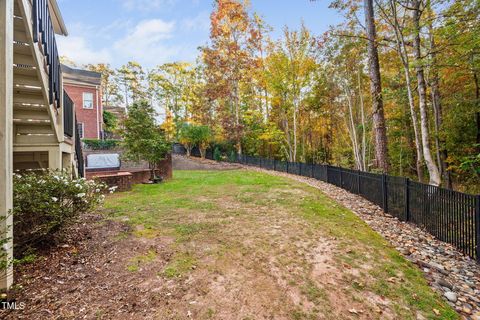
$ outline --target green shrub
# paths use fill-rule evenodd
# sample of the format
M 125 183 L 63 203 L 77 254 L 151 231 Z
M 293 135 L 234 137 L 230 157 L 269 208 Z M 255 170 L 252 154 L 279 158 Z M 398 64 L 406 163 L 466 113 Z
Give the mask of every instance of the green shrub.
M 221 161 L 222 159 L 222 155 L 220 150 L 217 146 L 214 150 L 213 157 L 214 160 L 217 161 Z
M 237 160 L 237 156 L 236 152 L 232 150 L 229 155 L 229 161 L 232 162 L 236 162 Z
M 113 149 L 119 146 L 120 144 L 120 140 L 114 140 L 108 139 L 104 140 L 94 139 L 82 139 L 82 141 L 85 145 L 88 148 L 94 150 L 104 150 Z
M 19 174 L 14 174 L 13 210 L 14 224 L 13 228 L 15 257 L 20 258 L 26 253 L 30 252 L 41 245 L 48 244 L 61 229 L 75 222 L 81 214 L 92 210 L 104 200 L 104 193 L 107 189 L 106 185 L 83 179 L 72 179 L 68 173 L 53 171 L 36 171 Z

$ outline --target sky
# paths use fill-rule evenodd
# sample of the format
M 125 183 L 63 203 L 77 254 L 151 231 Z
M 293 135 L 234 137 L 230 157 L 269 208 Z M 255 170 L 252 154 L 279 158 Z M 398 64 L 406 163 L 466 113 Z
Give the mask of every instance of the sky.
M 69 33 L 68 37 L 57 36 L 60 55 L 66 56 L 79 65 L 90 63 L 109 63 L 114 67 L 118 67 L 129 61 L 137 61 L 148 69 L 167 62 L 180 61 L 194 62 L 198 54 L 198 47 L 207 44 L 209 35 L 209 17 L 213 7 L 213 0 L 57 0 Z M 251 11 L 258 13 L 274 30 L 271 36 L 275 39 L 281 35 L 284 25 L 297 30 L 302 22 L 315 34 L 319 35 L 328 30 L 329 26 L 337 24 L 341 21 L 341 16 L 332 9 L 328 8 L 329 0 L 312 1 L 308 0 L 251 0 Z

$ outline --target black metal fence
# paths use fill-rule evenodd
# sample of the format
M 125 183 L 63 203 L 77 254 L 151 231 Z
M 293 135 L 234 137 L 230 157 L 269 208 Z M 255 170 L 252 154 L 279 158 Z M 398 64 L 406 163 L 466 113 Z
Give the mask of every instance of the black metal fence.
M 408 178 L 365 172 L 326 165 L 301 163 L 297 162 L 287 162 L 242 155 L 237 158 L 237 163 L 314 178 L 335 185 L 360 196 L 383 208 L 383 210 L 402 221 L 411 222 L 424 229 L 440 240 L 454 245 L 458 250 L 480 262 L 480 195 L 472 195 L 412 181 Z

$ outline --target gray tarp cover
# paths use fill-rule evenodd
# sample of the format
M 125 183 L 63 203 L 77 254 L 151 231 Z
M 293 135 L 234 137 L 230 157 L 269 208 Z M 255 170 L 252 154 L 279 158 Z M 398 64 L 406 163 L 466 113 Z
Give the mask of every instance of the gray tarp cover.
M 87 168 L 119 168 L 120 166 L 120 161 L 119 154 L 92 154 L 87 156 Z

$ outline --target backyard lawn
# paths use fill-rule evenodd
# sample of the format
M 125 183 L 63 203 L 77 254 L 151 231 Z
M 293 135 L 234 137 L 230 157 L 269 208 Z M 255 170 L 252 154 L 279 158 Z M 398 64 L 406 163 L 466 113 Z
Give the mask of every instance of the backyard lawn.
M 288 179 L 245 170 L 227 171 L 176 171 L 174 180 L 160 185 L 138 185 L 132 192 L 115 194 L 107 200 L 104 212 L 108 217 L 129 224 L 131 228 L 117 236 L 117 241 L 132 241 L 139 244 L 136 250 L 124 252 L 123 265 L 125 278 L 139 280 L 134 285 L 143 288 L 143 300 L 157 318 L 230 319 L 421 319 L 427 318 L 456 319 L 456 314 L 428 286 L 420 271 L 404 259 L 379 236 L 351 212 L 332 202 L 316 189 Z

